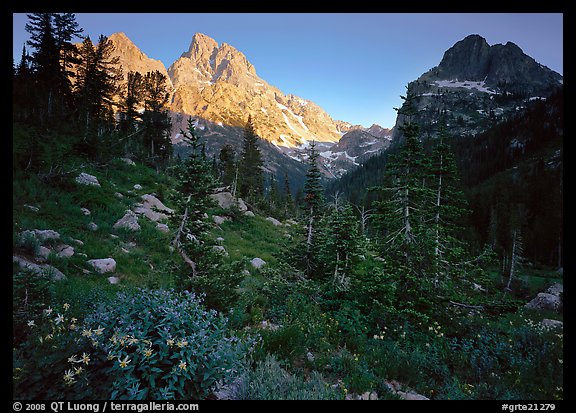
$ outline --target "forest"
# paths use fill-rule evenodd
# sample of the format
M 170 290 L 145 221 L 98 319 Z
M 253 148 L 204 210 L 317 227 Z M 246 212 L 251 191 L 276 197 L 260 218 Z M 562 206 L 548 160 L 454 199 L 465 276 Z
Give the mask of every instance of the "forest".
M 309 146 L 305 186 L 291 189 L 288 177 L 266 174 L 253 121 L 247 114 L 241 152 L 227 145 L 217 154 L 209 155 L 191 117 L 181 134 L 191 149 L 187 158 L 172 154 L 167 79 L 158 72 L 125 72 L 111 56 L 111 45 L 103 35 L 95 43 L 83 34 L 72 13 L 33 13 L 26 28 L 31 37 L 13 71 L 13 328 L 12 387 L 13 399 L 164 400 L 349 400 L 362 399 L 563 400 L 563 329 L 562 91 L 534 103 L 523 112 L 474 137 L 453 138 L 442 113 L 439 117 L 437 139 L 422 142 L 410 92 L 403 96 L 403 144 L 374 158 L 340 180 L 324 185 L 315 144 Z M 163 224 L 141 215 L 131 226 L 118 226 L 118 218 L 131 218 L 151 197 L 162 200 Z M 531 300 L 545 290 L 556 300 L 536 309 Z M 114 263 L 112 273 L 97 268 L 91 262 L 106 257 Z M 213 195 L 229 192 L 235 203 L 225 208 Z M 92 184 L 81 184 L 78 175 L 93 177 Z

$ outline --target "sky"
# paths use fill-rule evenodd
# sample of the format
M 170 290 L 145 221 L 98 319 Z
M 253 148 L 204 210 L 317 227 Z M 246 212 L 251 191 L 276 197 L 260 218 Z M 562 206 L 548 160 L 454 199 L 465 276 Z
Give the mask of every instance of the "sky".
M 491 45 L 511 41 L 538 62 L 563 75 L 563 13 L 76 13 L 76 21 L 95 42 L 101 34 L 108 36 L 116 32 L 124 32 L 148 57 L 161 60 L 167 68 L 188 50 L 193 35 L 198 32 L 208 35 L 219 43 L 227 43 L 243 53 L 254 66 L 259 77 L 287 94 L 293 94 L 312 101 L 320 106 L 334 119 L 368 127 L 375 123 L 390 128 L 394 126 L 396 115 L 394 108 L 401 106 L 406 85 L 440 62 L 445 51 L 468 35 L 479 34 Z M 20 60 L 23 44 L 30 38 L 24 27 L 28 20 L 25 13 L 13 13 L 13 56 L 16 63 Z

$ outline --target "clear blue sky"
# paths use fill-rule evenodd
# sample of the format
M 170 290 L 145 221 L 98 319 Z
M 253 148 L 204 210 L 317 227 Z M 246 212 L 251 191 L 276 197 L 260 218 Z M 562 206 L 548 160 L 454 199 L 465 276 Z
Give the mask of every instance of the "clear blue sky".
M 538 62 L 563 75 L 563 13 L 269 13 L 77 13 L 76 17 L 85 34 L 96 40 L 100 34 L 109 35 L 122 30 L 149 57 L 161 60 L 167 68 L 188 48 L 194 33 L 201 32 L 213 38 L 219 43 L 228 43 L 243 53 L 255 67 L 258 75 L 287 94 L 291 93 L 313 101 L 322 107 L 332 118 L 366 126 L 376 123 L 388 128 L 394 125 L 396 114 L 393 108 L 401 105 L 400 95 L 404 93 L 407 84 L 440 62 L 444 52 L 455 43 L 470 34 L 478 34 L 484 37 L 490 45 L 512 41 Z M 25 14 L 13 14 L 13 51 L 15 62 L 19 61 L 24 43 L 29 37 L 24 28 L 27 19 Z

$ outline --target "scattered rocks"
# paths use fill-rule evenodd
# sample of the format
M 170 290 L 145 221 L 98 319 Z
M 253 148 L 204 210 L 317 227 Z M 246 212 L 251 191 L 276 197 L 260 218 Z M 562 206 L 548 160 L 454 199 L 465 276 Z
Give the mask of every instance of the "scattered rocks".
M 384 383 L 385 387 L 392 393 L 397 395 L 401 398 L 405 400 L 430 400 L 430 399 L 412 390 L 407 388 L 403 390 L 403 385 L 399 382 L 395 380 L 385 380 Z
M 116 270 L 116 261 L 112 258 L 106 258 L 102 259 L 96 259 L 88 260 L 87 262 L 97 273 L 103 274 L 113 272 Z
M 86 216 L 91 215 L 91 211 L 86 208 L 80 208 L 81 212 Z
M 98 226 L 96 223 L 92 222 L 91 222 L 87 224 L 87 228 L 91 231 L 97 231 L 99 227 Z
M 130 210 L 126 210 L 125 215 L 113 225 L 113 229 L 119 229 L 123 228 L 132 231 L 136 231 L 140 230 L 140 226 L 138 223 L 138 217 L 134 212 Z
M 257 269 L 259 269 L 263 267 L 266 263 L 263 259 L 256 257 L 257 258 L 253 258 L 250 262 L 253 267 Z
M 551 294 L 559 296 L 561 294 L 563 294 L 563 284 L 557 283 L 549 287 L 545 292 Z
M 279 226 L 282 225 L 281 222 L 276 219 L 272 217 L 267 217 L 266 220 L 270 222 L 275 226 Z
M 29 261 L 24 258 L 17 256 L 13 256 L 13 263 L 17 263 L 21 270 L 27 269 L 39 276 L 43 276 L 51 278 L 54 281 L 58 281 L 66 279 L 66 276 L 61 271 L 54 267 L 50 265 L 44 264 L 36 264 Z
M 139 190 L 143 189 L 143 187 L 139 184 L 135 184 L 133 187 L 134 189 Z
M 59 244 L 61 245 L 56 246 L 54 250 L 59 258 L 69 258 L 74 255 L 75 251 L 73 247 L 69 245 L 63 244 Z
M 101 186 L 98 180 L 95 176 L 82 172 L 75 179 L 75 180 L 78 184 L 85 185 L 101 187 Z

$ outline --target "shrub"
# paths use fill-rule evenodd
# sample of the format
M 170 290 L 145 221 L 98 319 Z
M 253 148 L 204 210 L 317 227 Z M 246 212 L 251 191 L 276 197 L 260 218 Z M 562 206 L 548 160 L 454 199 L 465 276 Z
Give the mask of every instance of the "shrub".
M 320 373 L 314 371 L 308 380 L 292 375 L 282 368 L 274 356 L 267 355 L 265 359 L 259 362 L 254 370 L 249 372 L 238 388 L 235 398 L 242 400 L 338 400 L 343 398 L 342 392 L 338 389 L 332 387 L 326 382 Z
M 242 370 L 253 345 L 252 340 L 242 340 L 228 334 L 226 318 L 214 311 L 205 309 L 201 299 L 194 294 L 163 290 L 140 290 L 130 293 L 118 293 L 115 300 L 102 304 L 80 324 L 55 309 L 45 318 L 46 324 L 52 331 L 48 347 L 46 336 L 39 335 L 28 343 L 27 351 L 21 351 L 20 377 L 32 371 L 37 375 L 33 380 L 21 379 L 19 389 L 30 388 L 16 397 L 48 397 L 124 399 L 202 399 L 212 392 L 217 383 L 230 381 Z M 45 390 L 47 385 L 51 387 L 50 391 Z

